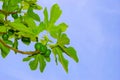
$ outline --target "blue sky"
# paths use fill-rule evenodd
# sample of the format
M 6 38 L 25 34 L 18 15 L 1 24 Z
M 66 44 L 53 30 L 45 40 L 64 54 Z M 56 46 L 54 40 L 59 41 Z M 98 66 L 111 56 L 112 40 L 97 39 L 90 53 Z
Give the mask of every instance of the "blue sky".
M 120 4 L 119 6 L 120 2 L 119 0 L 39 0 L 40 4 L 48 7 L 49 9 L 52 4 L 57 3 L 59 4 L 63 12 L 62 16 L 58 22 L 62 22 L 62 21 L 66 22 L 69 26 L 67 33 L 71 40 L 71 45 L 75 47 L 78 53 L 79 59 L 80 59 L 79 63 L 76 63 L 71 59 L 67 57 L 69 61 L 69 72 L 67 75 L 60 64 L 57 67 L 55 64 L 54 59 L 52 59 L 51 63 L 48 63 L 44 73 L 40 73 L 39 70 L 33 71 L 30 70 L 28 64 L 22 62 L 22 58 L 26 56 L 20 55 L 21 54 L 15 55 L 11 50 L 11 52 L 6 59 L 2 59 L 0 56 L 0 79 L 3 80 L 120 80 L 120 52 L 120 36 L 119 38 L 120 32 Z M 27 49 L 31 49 L 33 45 L 31 44 L 32 45 L 28 48 L 24 46 L 20 45 L 20 49 L 26 50 Z

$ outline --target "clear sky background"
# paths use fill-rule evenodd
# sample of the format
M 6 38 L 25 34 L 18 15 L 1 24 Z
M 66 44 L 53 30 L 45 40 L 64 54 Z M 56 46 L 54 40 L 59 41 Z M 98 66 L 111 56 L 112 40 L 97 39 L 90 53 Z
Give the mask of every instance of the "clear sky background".
M 44 73 L 40 73 L 39 70 L 33 71 L 32 72 L 29 68 L 28 63 L 24 62 L 22 62 L 22 58 L 26 56 L 24 56 L 20 54 L 16 55 L 11 51 L 11 52 L 6 59 L 2 59 L 2 57 L 0 57 L 0 80 L 120 80 L 120 0 L 39 0 L 39 4 L 46 6 L 49 8 L 55 3 L 59 4 L 63 12 L 62 16 L 59 20 L 59 22 L 63 22 L 62 21 L 66 22 L 69 26 L 67 33 L 71 40 L 71 45 L 75 47 L 78 53 L 78 56 L 80 60 L 79 63 L 76 63 L 71 59 L 67 57 L 69 61 L 69 72 L 67 75 L 60 64 L 57 67 L 54 61 L 54 59 L 49 63 L 48 63 Z M 32 43 L 29 48 L 25 46 L 21 45 L 20 44 L 20 49 L 27 50 L 32 49 Z

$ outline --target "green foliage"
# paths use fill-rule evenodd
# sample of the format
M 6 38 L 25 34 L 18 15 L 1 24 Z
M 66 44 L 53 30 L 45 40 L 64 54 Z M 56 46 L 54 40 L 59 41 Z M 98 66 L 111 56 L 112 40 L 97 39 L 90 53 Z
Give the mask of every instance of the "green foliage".
M 31 41 L 29 37 L 22 37 L 21 39 L 24 44 L 29 45 Z
M 33 8 L 31 7 L 30 6 L 27 12 L 28 16 L 29 16 L 35 20 L 38 21 L 40 21 L 39 15 L 37 15 L 37 14 L 33 12 Z
M 2 37 L 2 39 L 6 41 L 6 39 L 7 41 L 9 37 L 8 34 L 3 34 Z
M 10 49 L 5 47 L 4 45 L 0 43 L 1 54 L 3 58 L 7 58 L 5 57 L 9 54 L 10 50 Z
M 52 24 L 56 22 L 60 16 L 61 16 L 62 12 L 58 5 L 59 4 L 54 4 L 51 9 L 50 16 L 50 23 Z
M 53 49 L 53 53 L 58 55 L 59 60 L 60 62 L 63 66 L 66 72 L 68 72 L 68 62 L 64 57 L 60 48 L 58 47 L 57 47 Z
M 33 60 L 29 62 L 29 67 L 30 65 L 31 70 L 36 70 L 38 65 L 38 57 L 36 56 L 34 56 L 34 60 Z
M 8 32 L 9 37 L 10 36 L 14 34 L 14 30 L 13 29 L 9 29 Z
M 7 11 L 10 12 L 14 11 L 19 9 L 19 5 L 17 4 L 21 1 L 17 0 L 3 0 L 3 4 L 2 9 Z
M 36 70 L 39 65 L 40 72 L 43 72 L 45 68 L 46 64 L 46 62 L 44 56 L 40 54 L 32 56 L 29 56 L 23 59 L 23 61 L 29 61 L 29 65 L 31 70 Z M 34 58 L 34 60 L 32 60 L 30 59 Z
M 39 68 L 41 72 L 43 72 L 46 66 L 46 63 L 44 57 L 42 55 L 38 55 L 39 63 L 40 64 Z
M 18 18 L 18 14 L 12 14 L 12 16 L 15 20 L 16 19 Z
M 18 39 L 16 38 L 15 37 L 14 42 L 12 46 L 13 48 L 18 49 Z M 16 51 L 15 53 L 17 53 Z
M 10 52 L 10 50 L 12 50 L 16 53 L 18 53 L 27 54 L 28 56 L 23 59 L 24 62 L 28 62 L 31 70 L 36 70 L 38 67 L 41 73 L 42 72 L 44 71 L 48 61 L 49 63 L 51 60 L 51 54 L 53 54 L 54 55 L 56 64 L 58 64 L 58 60 L 60 62 L 66 72 L 68 73 L 68 65 L 69 61 L 65 58 L 65 55 L 69 56 L 71 58 L 75 61 L 77 62 L 79 61 L 76 50 L 71 46 L 70 45 L 70 40 L 66 33 L 64 32 L 67 30 L 68 26 L 67 24 L 63 22 L 58 24 L 56 24 L 57 21 L 60 17 L 62 13 L 62 11 L 59 6 L 58 4 L 54 4 L 49 11 L 45 7 L 43 10 L 42 6 L 41 6 L 37 4 L 37 0 L 0 0 L 3 4 L 2 6 L 2 10 L 0 10 L 0 53 L 3 58 L 5 58 Z M 33 51 L 20 51 L 18 47 L 19 45 L 19 40 L 20 40 L 26 45 L 33 43 L 34 45 L 35 50 Z M 42 17 L 36 13 L 35 14 L 35 10 L 43 11 L 44 18 L 43 20 L 39 19 Z M 12 20 L 8 20 L 9 15 L 10 16 L 14 19 Z M 43 32 L 46 35 L 42 35 Z M 50 39 L 54 39 L 53 41 Z

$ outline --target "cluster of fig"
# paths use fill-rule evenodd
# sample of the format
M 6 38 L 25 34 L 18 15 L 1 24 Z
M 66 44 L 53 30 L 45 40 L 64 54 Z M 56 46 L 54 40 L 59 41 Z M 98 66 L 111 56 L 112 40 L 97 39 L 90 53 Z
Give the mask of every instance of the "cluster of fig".
M 48 46 L 41 44 L 43 43 L 37 42 L 34 46 L 36 50 L 36 51 L 40 51 L 40 54 L 46 56 L 44 57 L 49 57 L 51 53 L 51 50 L 46 47 Z

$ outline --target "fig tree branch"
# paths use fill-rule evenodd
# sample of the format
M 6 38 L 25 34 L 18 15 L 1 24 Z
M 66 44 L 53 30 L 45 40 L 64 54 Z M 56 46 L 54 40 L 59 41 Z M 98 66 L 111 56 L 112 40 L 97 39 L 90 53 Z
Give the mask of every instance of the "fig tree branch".
M 8 12 L 4 10 L 0 10 L 0 13 L 7 14 L 7 15 L 11 14 L 15 14 L 20 12 L 20 10 L 18 11 L 12 12 Z
M 6 34 L 6 32 L 0 32 L 0 34 Z
M 15 52 L 23 54 L 30 55 L 39 54 L 41 52 L 37 51 L 22 51 L 14 48 L 8 45 L 2 40 L 0 38 L 0 43 L 1 43 L 6 47 L 14 51 Z

